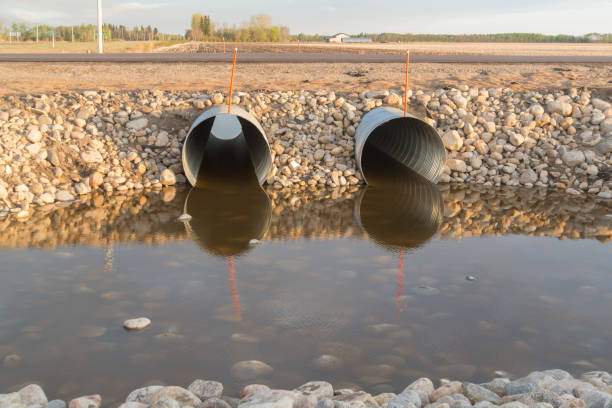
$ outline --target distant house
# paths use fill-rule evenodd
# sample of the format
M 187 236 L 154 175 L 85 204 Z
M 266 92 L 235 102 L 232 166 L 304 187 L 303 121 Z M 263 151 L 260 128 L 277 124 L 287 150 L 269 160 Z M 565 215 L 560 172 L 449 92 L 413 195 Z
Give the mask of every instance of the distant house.
M 343 40 L 351 37 L 347 34 L 343 33 L 339 33 L 334 35 L 325 37 L 325 40 L 328 42 L 335 43 L 339 43 L 343 42 Z
M 344 43 L 363 43 L 372 42 L 372 39 L 367 37 L 346 37 L 348 38 L 343 38 L 342 41 Z

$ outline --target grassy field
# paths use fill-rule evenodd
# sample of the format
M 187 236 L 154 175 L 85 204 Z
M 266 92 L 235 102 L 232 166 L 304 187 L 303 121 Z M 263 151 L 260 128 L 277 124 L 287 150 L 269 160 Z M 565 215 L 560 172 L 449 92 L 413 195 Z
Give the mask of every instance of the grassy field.
M 0 42 L 0 53 L 86 53 L 88 50 L 93 53 L 97 52 L 97 43 L 93 42 L 56 42 L 55 48 L 52 48 L 52 44 L 46 41 L 37 43 L 16 43 Z M 103 43 L 105 52 L 114 53 L 134 53 L 151 52 L 158 46 L 164 46 L 176 44 L 172 42 L 126 41 L 112 41 Z

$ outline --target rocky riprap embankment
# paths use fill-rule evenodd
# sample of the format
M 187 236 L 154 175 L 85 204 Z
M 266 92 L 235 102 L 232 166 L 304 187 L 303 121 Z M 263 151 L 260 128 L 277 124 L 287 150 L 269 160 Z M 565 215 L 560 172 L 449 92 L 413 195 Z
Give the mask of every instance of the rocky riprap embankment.
M 185 182 L 181 162 L 181 146 L 192 121 L 204 108 L 227 101 L 223 94 L 175 93 L 145 90 L 119 93 L 89 91 L 38 95 L 6 96 L 0 102 L 0 216 L 26 217 L 36 207 L 55 202 L 69 202 L 96 191 L 112 194 L 159 188 Z M 572 89 L 550 93 L 528 92 L 516 94 L 507 89 L 478 89 L 465 86 L 458 89 L 409 92 L 411 109 L 439 130 L 448 151 L 448 160 L 441 181 L 495 185 L 549 186 L 574 194 L 588 193 L 611 199 L 612 107 L 608 101 L 592 97 L 587 90 Z M 253 114 L 265 128 L 274 155 L 274 167 L 266 183 L 276 188 L 355 185 L 363 183 L 354 159 L 354 134 L 364 113 L 383 105 L 401 105 L 402 97 L 388 90 L 337 95 L 333 92 L 298 92 L 240 93 L 232 100 Z
M 387 393 L 372 395 L 364 391 L 349 389 L 334 389 L 331 383 L 320 381 L 312 381 L 292 390 L 273 390 L 265 385 L 257 384 L 248 385 L 243 388 L 238 398 L 223 395 L 223 385 L 217 381 L 196 380 L 186 388 L 175 386 L 153 386 L 137 389 L 130 393 L 119 408 L 342 408 L 517 408 L 612 408 L 612 375 L 603 371 L 586 372 L 578 380 L 564 370 L 554 369 L 534 372 L 524 377 L 512 380 L 501 376 L 486 383 L 478 384 L 442 379 L 437 389 L 429 378 L 421 378 L 413 382 L 399 394 Z M 0 394 L 0 408 L 68 408 L 100 408 L 102 399 L 100 395 L 92 395 L 75 398 L 67 404 L 61 400 L 48 401 L 44 391 L 37 385 L 30 385 L 12 394 Z M 232 369 L 253 378 L 272 368 L 259 361 L 244 361 L 236 364 Z

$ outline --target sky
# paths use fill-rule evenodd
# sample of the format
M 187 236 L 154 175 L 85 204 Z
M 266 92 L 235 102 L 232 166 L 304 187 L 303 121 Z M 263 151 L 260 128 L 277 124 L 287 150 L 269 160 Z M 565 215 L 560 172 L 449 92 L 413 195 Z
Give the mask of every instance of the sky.
M 206 0 L 103 0 L 103 14 L 105 22 L 130 26 L 139 25 L 151 25 L 166 33 L 184 33 L 190 23 L 191 14 L 197 12 L 210 15 L 216 24 L 239 24 L 255 14 L 264 13 L 272 17 L 273 23 L 290 27 L 292 33 L 322 34 L 376 32 L 466 34 L 477 33 L 532 32 L 547 34 L 569 34 L 578 35 L 594 32 L 612 32 L 612 0 L 437 0 L 433 1 L 395 0 L 230 0 L 215 1 Z M 69 25 L 85 23 L 96 23 L 96 0 L 0 0 L 0 23 L 19 22 L 59 25 Z

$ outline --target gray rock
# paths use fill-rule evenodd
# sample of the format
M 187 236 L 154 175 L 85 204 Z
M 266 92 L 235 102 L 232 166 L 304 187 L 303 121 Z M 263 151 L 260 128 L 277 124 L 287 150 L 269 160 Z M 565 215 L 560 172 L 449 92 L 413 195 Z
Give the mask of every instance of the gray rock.
M 536 172 L 531 169 L 526 169 L 521 173 L 520 178 L 519 180 L 521 184 L 533 184 L 537 182 L 538 180 L 538 176 Z
M 448 130 L 442 137 L 443 143 L 448 150 L 455 151 L 460 150 L 463 145 L 463 140 L 458 131 L 456 130 Z
M 333 401 L 329 398 L 321 398 L 318 402 L 316 406 L 316 408 L 334 408 L 334 401 Z
M 270 390 L 264 391 L 257 392 L 241 400 L 237 408 L 293 408 L 295 402 L 297 398 L 297 394 L 291 391 L 277 390 Z
M 147 127 L 148 123 L 148 119 L 146 118 L 140 118 L 133 120 L 126 123 L 125 127 L 128 129 L 137 130 L 135 131 L 141 130 Z
M 99 163 L 103 162 L 103 158 L 101 154 L 97 151 L 93 150 L 86 150 L 81 153 L 81 158 L 85 163 L 90 164 L 95 163 Z
M 422 403 L 418 393 L 413 390 L 404 390 L 402 393 L 397 395 L 390 400 L 387 405 L 387 408 L 408 408 L 412 407 L 421 408 Z
M 153 404 L 155 401 L 155 394 L 159 391 L 165 387 L 162 386 L 148 386 L 150 387 L 145 387 L 137 389 L 131 392 L 126 398 L 126 402 L 140 402 L 149 405 Z
M 160 177 L 161 184 L 167 186 L 171 186 L 176 184 L 176 177 L 174 173 L 171 169 L 166 169 L 161 172 Z
M 430 399 L 430 395 L 434 392 L 434 386 L 432 381 L 428 378 L 419 378 L 408 386 L 402 393 L 402 394 L 409 390 L 415 391 L 418 395 L 421 403 L 421 406 L 429 403 Z
M 21 403 L 21 395 L 16 392 L 12 393 L 6 394 L 0 394 L 0 405 L 1 407 L 8 406 L 12 404 L 17 404 Z
M 35 384 L 31 384 L 19 390 L 18 393 L 20 396 L 20 402 L 27 406 L 38 404 L 39 405 L 45 406 L 48 401 L 46 396 L 44 392 L 41 387 Z
M 65 401 L 63 400 L 58 400 L 60 399 L 56 400 L 49 401 L 46 407 L 47 408 L 67 408 L 67 405 Z M 145 408 L 143 407 L 123 407 L 126 408 Z
M 480 401 L 474 405 L 474 408 L 496 408 L 499 406 L 488 401 Z
M 271 374 L 275 370 L 270 366 L 263 362 L 255 360 L 248 361 L 242 361 L 237 363 L 232 366 L 231 371 L 232 376 L 235 378 L 243 381 L 267 376 Z
M 381 90 L 379 91 L 370 91 L 365 94 L 366 98 L 371 99 L 383 99 L 389 96 L 389 91 L 385 90 Z
M 32 143 L 34 143 L 38 142 L 42 139 L 42 135 L 40 131 L 36 129 L 32 129 L 28 134 L 26 138 L 28 138 L 26 139 Z
M 496 378 L 491 381 L 487 383 L 479 384 L 483 387 L 501 396 L 506 395 L 506 387 L 510 382 L 510 380 L 506 378 Z
M 505 388 L 506 395 L 510 395 L 525 394 L 532 392 L 538 389 L 537 383 L 529 382 L 531 383 L 520 384 L 508 383 Z
M 583 152 L 581 151 L 572 150 L 567 152 L 563 155 L 563 161 L 569 166 L 574 167 L 584 162 L 585 162 L 585 156 Z
M 368 408 L 379 408 L 379 406 L 375 399 L 368 393 L 361 391 L 357 391 L 349 394 L 337 395 L 332 398 L 333 401 L 338 402 L 348 403 L 351 408 L 357 405 L 363 405 Z M 339 408 L 336 403 L 335 408 Z
M 151 325 L 151 321 L 148 318 L 142 317 L 138 318 L 130 319 L 124 321 L 123 326 L 126 330 L 133 331 L 138 331 L 143 330 L 147 328 Z
M 151 408 L 181 408 L 181 404 L 179 404 L 179 402 L 172 398 L 165 397 L 158 399 L 153 405 L 152 403 Z
M 293 391 L 295 391 L 306 396 L 310 395 L 314 395 L 318 399 L 328 397 L 332 397 L 334 394 L 333 388 L 331 384 L 327 382 L 323 381 L 312 381 L 302 385 Z
M 607 387 L 612 385 L 612 376 L 610 373 L 603 371 L 594 371 L 588 372 L 583 374 L 580 379 L 589 383 L 599 388 Z
M 154 395 L 154 400 L 157 401 L 166 398 L 174 399 L 182 406 L 188 405 L 194 407 L 198 406 L 202 402 L 199 398 L 191 392 L 181 387 L 175 386 L 167 386 L 157 391 Z
M 117 408 L 148 408 L 150 405 L 139 402 L 126 402 L 122 404 Z M 49 408 L 48 405 L 47 408 Z M 60 408 L 62 407 L 57 407 Z
M 513 402 L 509 402 L 502 405 L 499 407 L 508 408 L 528 408 L 528 406 L 520 402 L 516 401 L 511 401 Z
M 231 408 L 237 408 L 239 404 L 240 400 L 240 399 L 232 397 L 227 396 L 223 396 L 220 398 L 231 406 Z
M 194 394 L 198 397 L 203 401 L 210 398 L 218 398 L 222 396 L 223 390 L 223 386 L 220 382 L 197 379 L 189 385 L 188 390 Z
M 97 395 L 92 395 L 84 396 L 71 400 L 67 407 L 71 408 L 99 408 L 101 404 L 101 396 L 96 394 Z
M 468 399 L 473 403 L 481 401 L 488 401 L 498 405 L 501 401 L 501 398 L 493 392 L 487 389 L 476 384 L 470 383 L 463 383 L 463 392 Z
M 268 391 L 271 389 L 267 386 L 262 384 L 253 384 L 243 387 L 240 393 L 241 398 L 244 398 L 257 392 Z
M 600 391 L 591 393 L 583 398 L 586 404 L 585 408 L 608 408 L 612 407 L 612 395 Z
M 232 407 L 229 403 L 222 399 L 215 397 L 210 397 L 212 398 L 207 398 L 197 407 L 195 408 L 232 408 Z
M 57 190 L 55 194 L 55 199 L 59 201 L 65 202 L 68 201 L 72 201 L 74 200 L 74 196 L 68 192 L 64 190 Z

